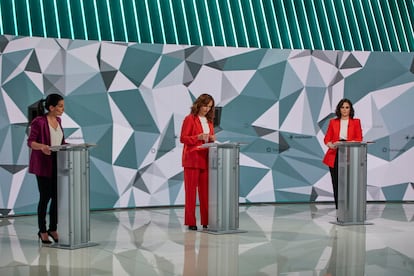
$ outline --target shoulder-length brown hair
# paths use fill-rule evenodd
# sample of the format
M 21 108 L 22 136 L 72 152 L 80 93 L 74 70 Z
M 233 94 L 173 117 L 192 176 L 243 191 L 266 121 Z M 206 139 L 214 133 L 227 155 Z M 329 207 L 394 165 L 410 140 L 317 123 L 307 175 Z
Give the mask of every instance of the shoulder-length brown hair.
M 213 122 L 215 114 L 215 104 L 214 100 L 212 96 L 208 94 L 201 94 L 195 101 L 192 106 L 191 109 L 191 114 L 196 115 L 198 115 L 199 111 L 200 111 L 201 107 L 206 106 L 211 102 L 212 102 L 212 106 L 210 110 L 206 115 L 207 120 L 211 122 Z
M 352 119 L 354 116 L 354 109 L 352 103 L 349 99 L 343 98 L 345 99 L 340 100 L 336 108 L 335 113 L 338 118 L 341 118 L 341 114 L 340 109 L 344 103 L 348 103 L 350 107 L 350 112 L 349 117 Z

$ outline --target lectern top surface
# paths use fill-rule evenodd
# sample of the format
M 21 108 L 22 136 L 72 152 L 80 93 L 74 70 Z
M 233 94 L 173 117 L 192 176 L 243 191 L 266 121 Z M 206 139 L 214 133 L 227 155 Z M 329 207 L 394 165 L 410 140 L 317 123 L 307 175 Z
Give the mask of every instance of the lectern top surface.
M 373 143 L 375 142 L 367 141 L 343 141 L 335 143 L 336 145 L 341 146 L 341 145 L 344 146 L 361 146 Z
M 80 144 L 65 144 L 57 146 L 51 146 L 50 149 L 52 151 L 72 150 L 87 149 L 85 148 L 95 147 L 96 145 L 97 144 L 87 143 L 82 143 Z
M 247 143 L 237 142 L 216 142 L 212 143 L 206 143 L 200 146 L 200 147 L 204 148 L 215 147 L 230 148 L 239 147 L 239 146 Z

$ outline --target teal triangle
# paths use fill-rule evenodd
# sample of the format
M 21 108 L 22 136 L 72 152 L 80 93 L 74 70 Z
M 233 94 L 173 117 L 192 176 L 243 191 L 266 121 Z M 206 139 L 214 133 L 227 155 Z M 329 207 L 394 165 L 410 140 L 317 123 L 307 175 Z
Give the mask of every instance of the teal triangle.
M 239 186 L 240 184 L 239 195 L 241 197 L 247 197 L 249 193 L 253 190 L 259 181 L 265 176 L 268 171 L 267 169 L 263 169 L 244 166 L 240 166 L 240 181 Z
M 399 201 L 403 200 L 405 194 L 408 186 L 408 183 L 402 183 L 404 184 L 400 184 L 384 187 L 382 187 L 382 190 L 385 197 L 386 201 Z
M 171 118 L 168 123 L 166 128 L 162 134 L 161 134 L 159 147 L 157 151 L 156 159 L 158 159 L 175 148 L 176 146 L 176 141 L 173 116 Z
M 122 150 L 114 162 L 114 165 L 128 168 L 137 169 L 136 149 L 134 141 L 135 140 L 133 136 L 131 136 L 125 144 L 122 149 Z
M 154 82 L 154 86 L 156 86 L 167 76 L 179 65 L 184 61 L 182 60 L 165 55 L 161 57 L 161 58 L 157 73 Z

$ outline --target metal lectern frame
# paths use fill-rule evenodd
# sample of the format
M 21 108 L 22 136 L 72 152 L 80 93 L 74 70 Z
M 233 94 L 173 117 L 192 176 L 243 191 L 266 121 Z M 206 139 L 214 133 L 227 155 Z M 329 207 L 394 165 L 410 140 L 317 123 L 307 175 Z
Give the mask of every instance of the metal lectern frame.
M 366 206 L 367 184 L 367 142 L 341 142 L 337 144 L 338 148 L 338 199 L 337 222 L 334 224 L 343 225 L 354 225 L 373 224 L 366 222 Z
M 241 233 L 247 231 L 239 230 L 239 162 L 240 143 L 207 143 L 201 147 L 208 147 L 209 151 L 209 222 L 207 232 L 213 234 L 218 234 Z
M 67 249 L 74 249 L 98 245 L 90 242 L 90 215 L 89 202 L 90 198 L 89 183 L 89 148 L 97 145 L 92 144 L 66 144 L 64 145 L 51 147 L 51 150 L 57 152 L 58 212 L 58 222 L 59 242 L 52 245 L 52 247 Z

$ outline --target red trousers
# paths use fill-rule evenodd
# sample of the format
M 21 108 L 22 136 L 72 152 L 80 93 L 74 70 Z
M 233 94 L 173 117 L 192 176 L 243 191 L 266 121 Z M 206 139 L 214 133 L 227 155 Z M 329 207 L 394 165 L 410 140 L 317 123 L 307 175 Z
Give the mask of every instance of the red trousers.
M 201 225 L 208 225 L 208 169 L 188 168 L 184 168 L 184 177 L 185 199 L 185 217 L 184 224 L 191 226 L 196 226 L 196 197 L 198 191 L 198 195 L 200 207 Z

